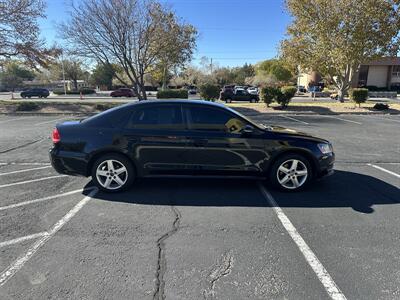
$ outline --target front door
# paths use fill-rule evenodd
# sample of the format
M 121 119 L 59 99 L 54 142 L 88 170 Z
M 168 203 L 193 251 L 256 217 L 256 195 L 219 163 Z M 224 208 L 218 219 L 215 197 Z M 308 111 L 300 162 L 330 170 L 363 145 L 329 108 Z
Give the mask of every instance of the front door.
M 194 174 L 215 175 L 259 175 L 262 171 L 264 165 L 268 158 L 264 145 L 264 141 L 260 136 L 264 133 L 260 130 L 254 127 L 254 132 L 250 134 L 243 133 L 243 128 L 248 125 L 247 121 L 232 113 L 221 108 L 198 105 L 184 105 L 184 113 L 187 120 L 188 132 L 187 136 L 188 144 L 188 150 L 186 154 L 187 166 Z
M 123 132 L 124 137 L 131 155 L 140 167 L 138 171 L 145 175 L 170 174 L 179 174 L 184 172 L 185 168 L 184 156 L 186 151 L 186 145 L 187 141 L 185 127 L 183 120 L 181 104 L 156 104 L 154 105 L 148 105 L 138 106 L 133 112 L 128 123 Z

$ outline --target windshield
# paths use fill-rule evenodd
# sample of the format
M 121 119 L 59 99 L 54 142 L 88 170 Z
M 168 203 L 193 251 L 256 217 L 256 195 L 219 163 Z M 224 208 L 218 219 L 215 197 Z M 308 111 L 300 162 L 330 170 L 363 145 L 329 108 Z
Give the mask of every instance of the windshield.
M 243 119 L 254 126 L 262 130 L 264 130 L 268 128 L 269 127 L 265 125 L 257 122 L 252 119 L 251 118 L 244 115 L 239 112 L 228 107 L 225 108 L 229 110 L 229 111 L 237 115 L 241 118 Z

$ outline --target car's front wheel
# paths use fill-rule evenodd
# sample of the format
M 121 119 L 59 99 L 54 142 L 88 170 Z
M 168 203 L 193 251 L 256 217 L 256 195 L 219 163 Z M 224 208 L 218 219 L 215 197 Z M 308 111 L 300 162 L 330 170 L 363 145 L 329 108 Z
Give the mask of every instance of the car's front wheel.
M 135 179 L 135 173 L 134 168 L 132 164 L 128 159 L 121 155 L 117 154 L 107 154 L 97 159 L 93 166 L 92 171 L 92 179 L 96 185 L 102 190 L 108 192 L 118 192 L 126 189 L 132 184 Z
M 303 189 L 309 184 L 313 177 L 311 165 L 307 158 L 301 155 L 297 154 L 288 154 L 281 157 L 274 162 L 271 168 L 269 176 L 270 182 L 276 187 L 281 190 L 288 191 L 298 191 Z

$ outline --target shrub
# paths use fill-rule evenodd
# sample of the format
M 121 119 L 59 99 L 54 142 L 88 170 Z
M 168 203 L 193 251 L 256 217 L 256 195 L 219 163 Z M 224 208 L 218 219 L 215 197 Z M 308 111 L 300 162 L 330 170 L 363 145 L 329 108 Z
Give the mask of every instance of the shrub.
M 40 107 L 37 103 L 33 102 L 22 102 L 17 105 L 16 111 L 32 111 L 39 110 L 40 108 Z
M 213 101 L 219 98 L 220 94 L 220 87 L 217 85 L 209 83 L 206 83 L 199 86 L 199 91 L 201 98 L 202 98 L 209 101 Z
M 97 92 L 93 89 L 89 88 L 82 88 L 79 92 L 78 90 L 78 95 L 81 91 L 83 95 L 92 94 L 96 93 Z
M 280 91 L 278 88 L 272 87 L 265 87 L 261 89 L 261 96 L 262 100 L 266 103 L 267 107 L 273 102 L 276 101 L 277 97 L 280 93 Z
M 280 92 L 277 96 L 276 100 L 281 106 L 283 108 L 287 107 L 291 100 L 295 95 L 297 90 L 296 87 L 290 86 L 283 86 L 282 88 L 281 86 Z
M 112 108 L 116 106 L 117 105 L 110 103 L 106 103 L 108 104 L 97 104 L 95 105 L 95 109 L 99 111 L 104 111 Z
M 349 90 L 349 95 L 350 99 L 361 106 L 361 103 L 365 103 L 368 97 L 368 89 L 364 88 L 356 88 Z
M 157 92 L 157 99 L 169 99 L 173 98 L 182 99 L 188 99 L 188 91 L 186 90 L 175 90 L 169 89 L 167 90 L 161 90 Z

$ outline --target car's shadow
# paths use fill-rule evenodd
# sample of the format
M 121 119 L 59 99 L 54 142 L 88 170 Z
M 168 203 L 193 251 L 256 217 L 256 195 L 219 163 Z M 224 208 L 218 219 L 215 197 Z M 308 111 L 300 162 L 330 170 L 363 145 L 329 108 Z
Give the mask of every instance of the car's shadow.
M 100 192 L 94 197 L 99 200 L 149 205 L 203 206 L 216 207 L 220 206 L 233 207 L 270 207 L 269 203 L 262 195 L 258 188 L 257 184 L 254 180 L 226 179 L 207 179 L 193 178 L 187 179 L 139 179 L 129 191 L 113 194 Z M 374 213 L 373 205 L 379 205 L 396 204 L 400 203 L 400 189 L 374 177 L 352 172 L 337 171 L 334 175 L 321 181 L 316 182 L 305 191 L 294 193 L 288 193 L 272 191 L 273 197 L 281 207 L 327 208 L 338 207 L 349 207 L 361 213 Z M 88 183 L 87 188 L 93 184 Z

